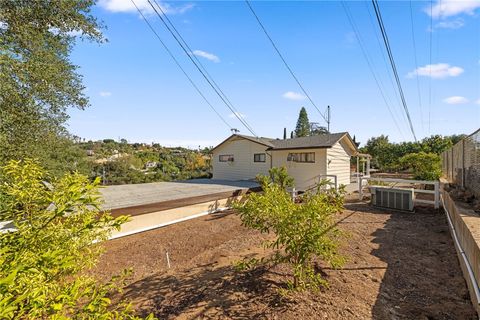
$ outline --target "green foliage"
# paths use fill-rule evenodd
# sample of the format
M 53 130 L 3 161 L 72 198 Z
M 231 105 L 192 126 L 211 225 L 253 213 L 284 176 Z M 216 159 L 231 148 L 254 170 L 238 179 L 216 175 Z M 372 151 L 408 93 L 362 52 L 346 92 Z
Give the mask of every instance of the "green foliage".
M 303 106 L 300 111 L 296 126 L 295 132 L 295 136 L 298 137 L 304 137 L 310 135 L 310 125 L 307 113 L 305 108 Z
M 90 141 L 78 144 L 84 151 L 83 159 L 87 158 L 86 156 L 87 150 L 93 151 L 93 155 L 89 157 L 90 161 L 90 173 L 92 178 L 98 177 L 102 177 L 102 182 L 108 185 L 152 182 L 161 181 L 182 180 L 200 178 L 209 178 L 211 175 L 211 168 L 210 157 L 203 152 L 209 152 L 208 148 L 200 151 L 183 148 L 165 148 L 156 143 L 151 145 L 136 143 L 130 144 L 125 140 L 118 142 L 111 139 L 104 139 L 106 140 L 94 142 Z M 154 167 L 145 167 L 148 162 L 154 163 Z
M 424 152 L 429 153 L 440 154 L 444 151 L 452 147 L 453 146 L 453 142 L 451 137 L 443 137 L 440 135 L 432 135 L 434 136 L 424 138 L 421 142 L 421 146 L 422 146 L 421 150 Z
M 256 176 L 257 180 L 262 186 L 266 184 L 275 184 L 279 186 L 284 190 L 288 187 L 294 187 L 294 179 L 290 176 L 288 174 L 286 167 L 274 167 L 269 170 L 269 176 L 261 175 Z
M 69 55 L 77 38 L 71 32 L 79 33 L 79 37 L 95 41 L 102 41 L 100 26 L 89 11 L 95 0 L 77 1 L 49 1 L 45 0 L 31 1 L 1 0 L 0 8 L 0 90 L 0 166 L 11 159 L 23 159 L 27 157 L 34 157 L 39 159 L 43 166 L 58 172 L 65 172 L 67 166 L 74 167 L 75 163 L 69 155 L 73 148 L 70 142 L 67 152 L 65 148 L 68 136 L 63 125 L 68 118 L 67 108 L 72 107 L 82 109 L 88 106 L 88 101 L 83 92 L 84 88 L 81 77 L 77 72 L 78 67 L 69 62 Z
M 0 221 L 11 220 L 16 231 L 4 233 L 0 233 L 0 319 L 136 319 L 130 306 L 124 302 L 113 305 L 108 297 L 111 292 L 118 291 L 125 275 L 113 278 L 111 282 L 101 286 L 85 272 L 94 265 L 102 249 L 98 243 L 106 239 L 112 231 L 119 228 L 127 219 L 126 217 L 113 218 L 110 214 L 99 212 L 98 180 L 91 184 L 85 176 L 74 173 L 52 180 L 51 184 L 43 181 L 48 177 L 35 160 L 11 161 L 0 169 L 1 180 L 0 191 L 2 202 L 0 214 Z
M 433 135 L 417 142 L 390 143 L 388 136 L 382 135 L 381 136 L 372 138 L 368 140 L 365 146 L 359 150 L 363 153 L 369 153 L 372 157 L 372 166 L 383 171 L 395 171 L 400 169 L 404 166 L 399 163 L 399 159 L 404 156 L 413 153 L 421 153 L 419 152 L 439 154 L 451 147 L 461 136 L 449 136 Z
M 315 289 L 328 284 L 320 275 L 316 273 L 313 266 L 313 257 L 319 257 L 334 267 L 340 266 L 344 259 L 338 255 L 339 238 L 341 234 L 335 223 L 335 215 L 343 209 L 343 193 L 338 192 L 334 189 L 328 189 L 321 192 L 304 194 L 300 203 L 296 203 L 280 184 L 270 182 L 269 177 L 259 178 L 262 183 L 263 193 L 251 193 L 247 201 L 234 205 L 243 223 L 246 227 L 258 230 L 263 233 L 275 233 L 275 239 L 267 244 L 268 247 L 278 250 L 269 262 L 278 263 L 289 263 L 293 269 L 293 280 L 288 283 L 291 288 L 300 289 L 310 288 Z M 250 260 L 237 264 L 237 269 L 250 268 L 260 261 Z
M 442 172 L 441 169 L 441 159 L 438 154 L 432 153 L 418 152 L 420 153 L 414 153 L 408 154 L 399 159 L 400 165 L 405 169 L 411 170 L 414 175 L 414 179 L 425 180 L 438 180 L 440 177 Z
M 315 125 L 317 126 L 312 126 L 310 131 L 310 135 L 315 136 L 313 135 L 318 135 L 329 134 L 329 132 L 326 127 Z

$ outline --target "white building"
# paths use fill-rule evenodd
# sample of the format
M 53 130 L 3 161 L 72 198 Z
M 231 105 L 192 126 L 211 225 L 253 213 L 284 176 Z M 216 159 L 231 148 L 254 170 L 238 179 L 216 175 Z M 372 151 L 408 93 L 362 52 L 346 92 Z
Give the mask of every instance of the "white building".
M 350 157 L 358 155 L 358 149 L 348 133 L 347 132 L 328 134 L 282 140 L 256 137 L 234 134 L 218 145 L 212 151 L 213 179 L 232 180 L 254 180 L 257 174 L 268 174 L 269 168 L 285 166 L 288 172 L 295 180 L 295 187 L 299 190 L 305 190 L 315 185 L 320 179 L 327 178 L 333 181 L 335 176 L 338 184 L 349 184 L 351 175 L 350 170 Z

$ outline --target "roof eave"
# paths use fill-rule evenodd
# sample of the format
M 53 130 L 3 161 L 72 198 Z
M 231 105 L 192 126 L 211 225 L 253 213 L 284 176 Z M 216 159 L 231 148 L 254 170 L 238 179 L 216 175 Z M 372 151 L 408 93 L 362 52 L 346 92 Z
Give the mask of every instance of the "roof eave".
M 258 144 L 263 145 L 267 147 L 271 147 L 271 145 L 266 144 L 259 141 L 254 140 L 256 139 L 251 139 L 250 137 L 236 134 L 233 134 L 231 135 L 216 146 L 210 150 L 210 153 L 213 153 L 215 150 L 228 141 L 232 138 L 236 137 L 244 139 Z
M 330 146 L 307 146 L 305 147 L 297 147 L 279 148 L 268 148 L 267 150 L 273 151 L 290 150 L 310 149 L 327 149 L 332 147 Z

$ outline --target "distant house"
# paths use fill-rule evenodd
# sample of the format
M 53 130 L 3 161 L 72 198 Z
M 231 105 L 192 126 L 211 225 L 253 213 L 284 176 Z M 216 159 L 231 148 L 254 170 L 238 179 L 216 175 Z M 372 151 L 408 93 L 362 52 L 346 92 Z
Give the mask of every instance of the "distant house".
M 270 168 L 285 166 L 290 174 L 295 180 L 295 185 L 298 190 L 305 190 L 313 186 L 321 179 L 330 176 L 336 176 L 338 185 L 350 183 L 350 158 L 358 154 L 358 148 L 348 133 L 343 133 L 326 134 L 297 138 L 280 140 L 278 139 L 260 138 L 238 134 L 234 134 L 212 149 L 212 155 L 213 179 L 234 180 L 247 180 L 254 179 L 257 174 L 267 174 Z
M 147 163 L 146 161 L 145 168 L 146 169 L 151 169 L 156 168 L 158 163 L 154 161 L 148 161 Z

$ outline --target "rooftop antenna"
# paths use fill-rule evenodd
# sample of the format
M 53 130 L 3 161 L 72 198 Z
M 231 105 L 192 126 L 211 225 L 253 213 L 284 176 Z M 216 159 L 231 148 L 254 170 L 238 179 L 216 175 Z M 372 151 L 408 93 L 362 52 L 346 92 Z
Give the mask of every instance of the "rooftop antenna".
M 331 116 L 330 107 L 328 104 L 327 109 L 327 130 L 330 134 L 330 128 Z
M 236 128 L 232 128 L 230 129 L 232 133 L 232 134 L 236 134 L 240 132 L 241 131 Z

